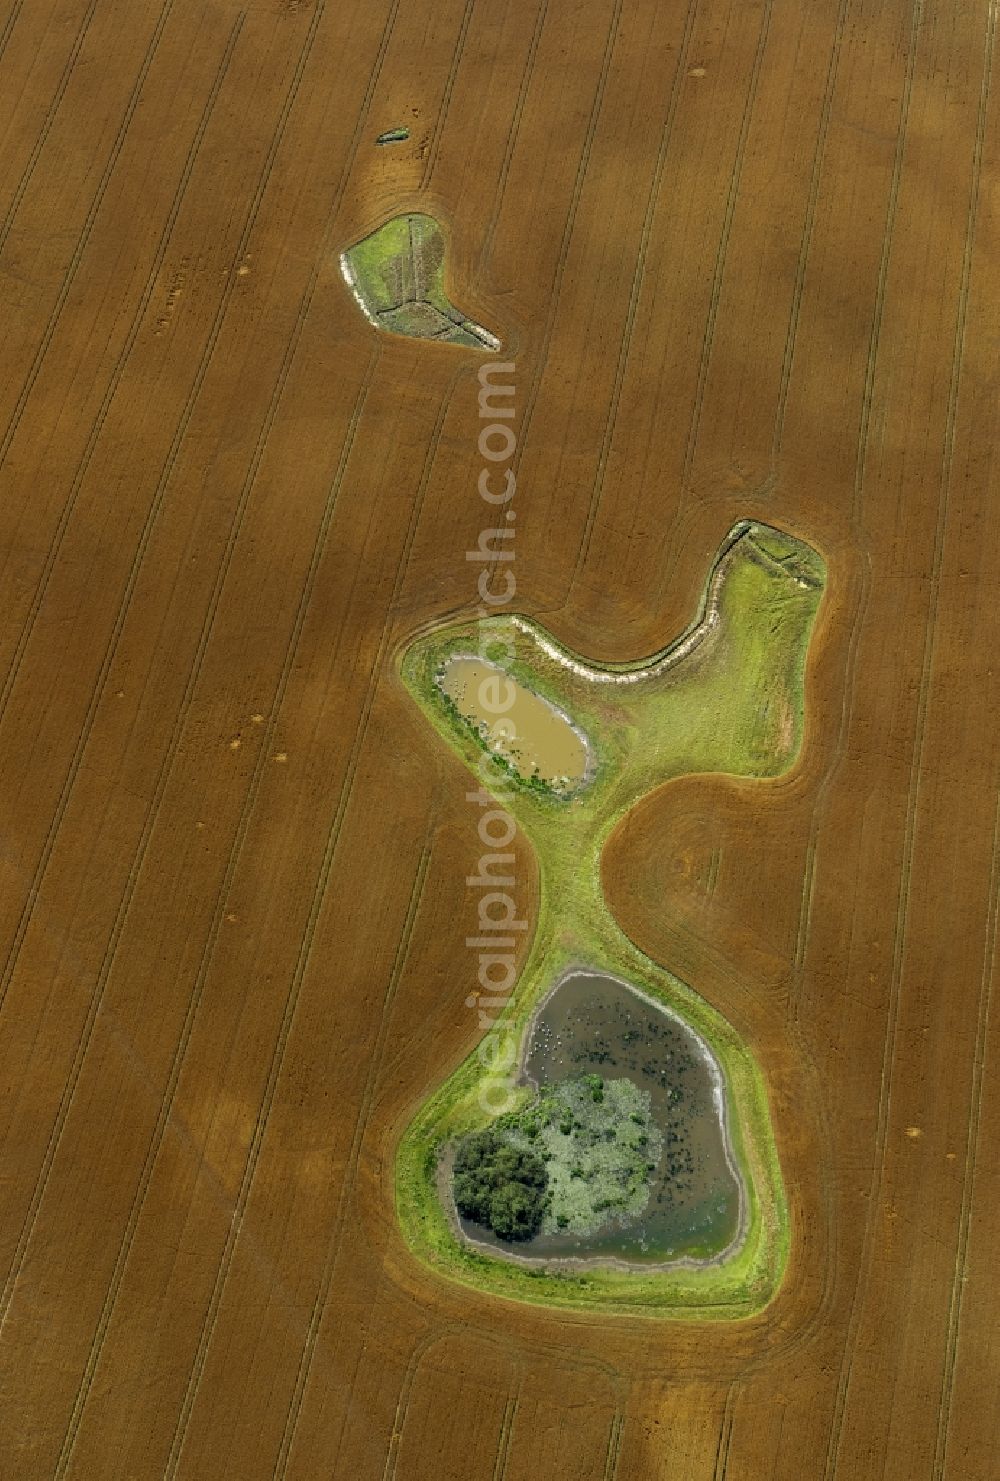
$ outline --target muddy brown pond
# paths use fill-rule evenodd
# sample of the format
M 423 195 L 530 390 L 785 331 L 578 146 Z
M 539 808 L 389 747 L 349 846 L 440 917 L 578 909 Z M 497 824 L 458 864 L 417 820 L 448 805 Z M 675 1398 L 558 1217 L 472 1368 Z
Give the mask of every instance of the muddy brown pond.
M 521 1259 L 615 1259 L 637 1264 L 658 1264 L 682 1258 L 712 1259 L 734 1245 L 741 1226 L 741 1187 L 733 1165 L 724 1120 L 721 1070 L 697 1033 L 639 991 L 604 973 L 579 970 L 565 977 L 544 1000 L 531 1023 L 521 1078 L 538 1089 L 591 1073 L 606 1080 L 627 1079 L 649 1095 L 652 1119 L 662 1135 L 662 1150 L 650 1178 L 650 1196 L 644 1211 L 630 1220 L 620 1217 L 590 1235 L 556 1231 L 512 1244 L 470 1220 L 459 1220 L 467 1237 Z
M 487 661 L 456 654 L 448 660 L 439 682 L 442 692 L 454 703 L 461 714 L 479 727 L 492 748 L 509 759 L 523 776 L 537 775 L 563 793 L 574 791 L 587 779 L 589 760 L 587 741 L 561 710 L 518 682 L 503 669 Z M 483 700 L 492 690 L 496 697 L 493 703 L 505 703 L 501 713 L 484 705 Z

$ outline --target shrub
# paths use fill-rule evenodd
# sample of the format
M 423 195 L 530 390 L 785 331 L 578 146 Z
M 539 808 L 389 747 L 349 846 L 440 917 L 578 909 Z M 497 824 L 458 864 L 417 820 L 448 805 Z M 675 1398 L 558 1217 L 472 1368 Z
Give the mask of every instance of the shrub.
M 533 1152 L 517 1147 L 501 1133 L 492 1129 L 470 1134 L 461 1142 L 455 1161 L 453 1188 L 456 1206 L 462 1215 L 484 1225 L 502 1238 L 514 1240 L 530 1239 L 539 1229 L 545 1208 L 548 1176 L 543 1160 Z

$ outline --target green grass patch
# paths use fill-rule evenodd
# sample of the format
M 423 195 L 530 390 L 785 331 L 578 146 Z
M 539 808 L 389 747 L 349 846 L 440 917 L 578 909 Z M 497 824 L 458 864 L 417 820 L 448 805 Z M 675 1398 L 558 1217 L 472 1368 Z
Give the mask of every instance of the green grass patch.
M 397 216 L 344 252 L 342 259 L 349 274 L 352 287 L 369 317 L 382 329 L 410 337 L 431 339 L 474 347 L 496 349 L 500 342 L 451 303 L 445 288 L 445 238 L 436 220 L 421 212 Z

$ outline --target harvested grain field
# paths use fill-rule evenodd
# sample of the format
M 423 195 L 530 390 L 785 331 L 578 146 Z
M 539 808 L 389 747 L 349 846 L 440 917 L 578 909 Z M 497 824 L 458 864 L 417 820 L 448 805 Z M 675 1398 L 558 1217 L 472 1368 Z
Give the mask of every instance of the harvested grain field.
M 0 13 L 0 445 L 2 889 L 0 893 L 0 1476 L 3 1480 L 344 1481 L 993 1481 L 997 1463 L 998 1018 L 992 1004 L 1000 880 L 997 455 L 999 98 L 994 0 L 1 0 Z M 603 895 L 628 938 L 729 1022 L 762 1069 L 788 1203 L 791 1253 L 778 1294 L 753 1317 L 717 1322 L 554 1310 L 458 1285 L 414 1256 L 395 1217 L 396 1152 L 419 1109 L 479 1041 L 470 877 L 482 853 L 465 765 L 434 736 L 399 675 L 413 635 L 476 615 L 479 535 L 495 518 L 478 495 L 481 349 L 396 335 L 367 321 L 340 271 L 341 254 L 406 214 L 440 224 L 447 302 L 499 338 L 514 390 L 517 609 L 571 651 L 610 665 L 642 660 L 685 630 L 725 533 L 745 519 L 786 531 L 822 554 L 828 577 L 806 673 L 803 748 L 792 771 L 768 781 L 681 775 L 646 796 L 613 832 L 602 859 Z M 538 863 L 523 836 L 513 844 L 518 905 L 534 921 Z

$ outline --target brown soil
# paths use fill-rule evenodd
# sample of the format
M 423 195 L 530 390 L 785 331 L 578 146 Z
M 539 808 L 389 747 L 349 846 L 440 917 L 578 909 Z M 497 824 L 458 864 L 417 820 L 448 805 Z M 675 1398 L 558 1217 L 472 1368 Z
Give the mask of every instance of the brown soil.
M 511 0 L 384 0 L 7 0 L 0 15 L 0 265 L 5 308 L 0 381 L 0 549 L 4 564 L 0 754 L 4 807 L 1 927 L 0 1477 L 267 1481 L 611 1481 L 988 1481 L 996 1474 L 998 1014 L 990 1008 L 996 942 L 1000 525 L 996 517 L 998 91 L 989 70 L 995 13 L 987 1 Z M 829 561 L 829 590 L 808 682 L 806 750 L 792 778 L 758 787 L 702 777 L 672 784 L 646 801 L 609 846 L 605 884 L 625 929 L 736 1023 L 767 1070 L 795 1237 L 787 1283 L 763 1316 L 732 1326 L 575 1318 L 472 1295 L 413 1262 L 393 1222 L 392 1151 L 415 1106 L 475 1042 L 473 904 L 463 882 L 480 853 L 464 775 L 401 689 L 394 655 L 420 623 L 473 610 L 479 530 L 477 354 L 377 333 L 358 311 L 337 269 L 341 249 L 405 210 L 425 210 L 446 226 L 454 302 L 499 334 L 516 371 L 518 601 L 572 647 L 618 661 L 654 651 L 692 618 L 707 563 L 735 519 L 760 518 L 810 541 Z M 517 896 L 531 911 L 535 865 L 520 846 Z M 412 137 L 389 152 L 375 138 L 403 120 Z

